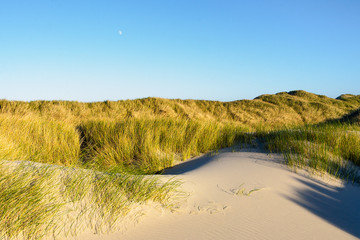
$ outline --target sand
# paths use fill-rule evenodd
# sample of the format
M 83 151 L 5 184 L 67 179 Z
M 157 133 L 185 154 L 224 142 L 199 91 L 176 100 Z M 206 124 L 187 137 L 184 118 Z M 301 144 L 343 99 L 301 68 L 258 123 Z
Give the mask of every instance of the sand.
M 190 239 L 291 239 L 360 239 L 360 187 L 326 177 L 314 177 L 303 171 L 296 173 L 283 164 L 283 159 L 277 155 L 271 155 L 251 150 L 246 150 L 239 152 L 224 151 L 212 156 L 208 155 L 180 164 L 166 171 L 164 178 L 175 176 L 185 182 L 181 188 L 191 194 L 176 213 L 149 207 L 146 213 L 137 224 L 130 225 L 126 230 L 105 235 L 82 235 L 77 239 L 104 239 L 108 240 L 119 239 L 157 239 L 177 239 L 181 240 Z

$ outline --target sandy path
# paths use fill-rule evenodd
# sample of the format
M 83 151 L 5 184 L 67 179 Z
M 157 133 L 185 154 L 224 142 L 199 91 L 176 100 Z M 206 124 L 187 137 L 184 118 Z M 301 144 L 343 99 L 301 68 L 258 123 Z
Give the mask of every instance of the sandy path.
M 212 156 L 201 157 L 170 169 L 165 173 L 170 176 L 175 175 L 185 182 L 183 188 L 192 194 L 178 213 L 163 212 L 154 209 L 149 211 L 141 220 L 139 224 L 130 227 L 122 233 L 114 233 L 104 236 L 92 235 L 84 235 L 81 239 L 180 239 L 314 239 L 360 239 L 360 188 L 348 184 L 344 185 L 338 181 L 331 180 L 325 181 L 317 181 L 289 171 L 286 166 L 280 164 L 281 158 L 261 153 L 245 151 L 246 152 L 225 152 Z M 249 196 L 245 194 L 254 189 L 261 189 L 253 192 Z

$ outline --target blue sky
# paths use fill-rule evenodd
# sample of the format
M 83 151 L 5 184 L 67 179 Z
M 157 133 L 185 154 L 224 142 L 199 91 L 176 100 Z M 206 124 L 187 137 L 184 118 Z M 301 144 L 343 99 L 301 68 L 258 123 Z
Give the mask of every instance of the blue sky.
M 289 1 L 251 0 L 247 1 L 211 0 L 118 1 L 44 0 L 0 0 L 0 98 L 12 100 L 59 99 L 65 100 L 94 101 L 130 99 L 146 97 L 186 98 L 228 101 L 239 99 L 251 99 L 261 94 L 301 89 L 315 93 L 335 97 L 343 93 L 360 94 L 360 0 L 313 0 Z

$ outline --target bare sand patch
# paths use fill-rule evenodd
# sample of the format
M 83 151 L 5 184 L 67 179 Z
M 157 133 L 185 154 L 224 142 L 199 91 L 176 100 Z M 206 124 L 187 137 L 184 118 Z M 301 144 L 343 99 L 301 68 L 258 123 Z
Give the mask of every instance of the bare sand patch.
M 215 155 L 206 155 L 176 166 L 165 171 L 164 178 L 175 176 L 183 181 L 183 189 L 191 194 L 176 212 L 171 212 L 149 207 L 139 223 L 131 225 L 124 231 L 101 236 L 88 234 L 80 236 L 77 239 L 177 239 L 181 240 L 188 239 L 355 239 L 360 238 L 360 188 L 329 177 L 314 177 L 304 172 L 300 174 L 292 171 L 284 164 L 281 156 L 268 154 L 250 150 L 238 152 L 221 152 Z

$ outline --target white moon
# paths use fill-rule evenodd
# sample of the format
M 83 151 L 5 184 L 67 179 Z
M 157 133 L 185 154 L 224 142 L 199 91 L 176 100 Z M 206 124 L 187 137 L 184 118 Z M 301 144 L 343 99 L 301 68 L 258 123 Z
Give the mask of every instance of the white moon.
M 118 32 L 119 35 L 122 35 L 122 31 L 120 29 Z

